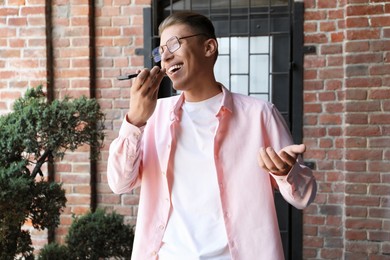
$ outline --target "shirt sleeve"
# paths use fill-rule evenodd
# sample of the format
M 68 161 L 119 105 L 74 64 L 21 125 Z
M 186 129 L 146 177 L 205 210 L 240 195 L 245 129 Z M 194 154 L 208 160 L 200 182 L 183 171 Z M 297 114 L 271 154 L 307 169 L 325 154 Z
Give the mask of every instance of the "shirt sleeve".
M 142 151 L 141 145 L 144 127 L 139 128 L 129 123 L 124 119 L 121 126 L 118 137 L 112 141 L 109 149 L 109 153 L 107 165 L 107 178 L 109 186 L 113 192 L 119 194 L 128 193 L 133 189 L 140 185 L 140 179 Z
M 315 198 L 317 190 L 317 185 L 313 174 L 310 168 L 306 167 L 303 163 L 302 157 L 299 155 L 297 161 L 288 174 L 284 176 L 280 176 L 270 173 L 270 174 L 275 181 L 281 194 L 286 201 L 298 209 L 302 209 L 308 206 Z M 272 108 L 272 115 L 268 123 L 270 134 L 270 145 L 277 151 L 285 147 L 293 144 L 292 137 L 284 119 L 274 105 Z
M 298 209 L 302 209 L 306 207 L 315 199 L 316 193 L 317 188 L 315 179 L 312 173 L 311 169 L 297 162 L 290 171 L 288 175 L 284 176 L 278 176 L 270 173 L 275 180 L 284 199 L 289 203 Z

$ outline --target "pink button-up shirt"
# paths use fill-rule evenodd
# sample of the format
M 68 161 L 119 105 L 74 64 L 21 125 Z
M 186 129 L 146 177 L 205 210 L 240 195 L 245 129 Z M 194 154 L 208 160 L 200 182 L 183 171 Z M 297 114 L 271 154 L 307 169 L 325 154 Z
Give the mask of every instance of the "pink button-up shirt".
M 272 104 L 250 97 L 230 92 L 222 86 L 223 98 L 220 109 L 216 116 L 219 122 L 214 141 L 214 158 L 219 186 L 220 196 L 230 252 L 233 260 L 284 259 L 282 246 L 274 203 L 274 189 L 278 188 L 286 201 L 300 209 L 304 208 L 314 199 L 316 192 L 316 183 L 311 170 L 298 162 L 286 176 L 276 176 L 262 170 L 258 165 L 257 157 L 260 147 L 272 147 L 277 151 L 292 144 L 291 136 L 282 116 Z M 132 259 L 137 260 L 156 259 L 168 221 L 171 209 L 171 191 L 174 175 L 173 169 L 175 146 L 180 128 L 181 108 L 185 97 L 182 95 L 158 100 L 155 112 L 144 127 L 138 128 L 124 120 L 117 138 L 111 143 L 107 171 L 108 182 L 114 193 L 127 193 L 141 185 L 140 197 Z

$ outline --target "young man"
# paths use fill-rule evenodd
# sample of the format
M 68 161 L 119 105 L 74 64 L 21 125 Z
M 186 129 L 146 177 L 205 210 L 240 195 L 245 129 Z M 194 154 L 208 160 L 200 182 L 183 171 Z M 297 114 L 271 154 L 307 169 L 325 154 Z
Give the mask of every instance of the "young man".
M 279 189 L 285 200 L 298 208 L 305 208 L 315 198 L 316 184 L 312 172 L 301 164 L 300 154 L 306 150 L 304 145 L 293 145 L 288 129 L 282 117 L 273 105 L 247 96 L 232 93 L 215 80 L 213 69 L 218 53 L 218 47 L 212 23 L 204 16 L 189 12 L 179 12 L 171 15 L 159 27 L 161 43 L 156 59 L 161 61 L 161 69 L 157 67 L 142 70 L 131 86 L 130 107 L 121 127 L 119 135 L 111 144 L 107 170 L 109 186 L 116 193 L 127 193 L 141 185 L 140 199 L 132 259 L 139 260 L 155 259 L 168 260 L 209 259 L 227 260 L 284 259 L 274 203 L 274 189 Z M 157 100 L 158 87 L 165 74 L 170 78 L 175 89 L 181 91 L 182 95 Z

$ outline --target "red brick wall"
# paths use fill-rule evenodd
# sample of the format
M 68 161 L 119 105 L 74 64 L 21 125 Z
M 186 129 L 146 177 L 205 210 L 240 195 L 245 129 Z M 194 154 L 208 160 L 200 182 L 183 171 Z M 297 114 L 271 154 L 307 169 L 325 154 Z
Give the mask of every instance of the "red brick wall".
M 316 175 L 319 185 L 319 190 L 316 202 L 305 211 L 304 243 L 305 247 L 304 252 L 305 259 L 390 259 L 390 165 L 389 161 L 390 91 L 390 3 L 386 1 L 359 0 L 331 1 L 309 0 L 305 2 L 305 44 L 316 46 L 316 54 L 305 56 L 304 109 L 304 141 L 310 148 L 304 159 L 316 162 Z
M 135 49 L 143 47 L 143 25 L 142 10 L 148 2 L 143 4 L 128 0 L 100 1 L 95 1 L 95 21 L 90 21 L 91 12 L 88 1 L 70 0 L 72 1 L 56 0 L 53 6 L 53 27 L 55 62 L 55 83 L 56 97 L 61 98 L 68 95 L 76 97 L 82 95 L 89 96 L 90 89 L 94 87 L 96 96 L 106 117 L 106 137 L 105 142 L 98 165 L 97 187 L 98 197 L 98 206 L 125 215 L 128 223 L 135 224 L 135 218 L 138 199 L 137 191 L 132 195 L 114 195 L 108 186 L 106 175 L 106 163 L 109 145 L 118 132 L 119 127 L 128 107 L 130 87 L 130 81 L 120 83 L 115 77 L 127 72 L 132 72 L 142 67 L 143 58 L 134 55 Z M 64 183 L 68 199 L 66 211 L 61 218 L 61 224 L 56 233 L 56 240 L 63 242 L 69 226 L 72 222 L 72 214 L 82 214 L 90 210 L 90 176 L 89 147 L 83 147 L 76 152 L 69 154 L 60 162 L 56 164 L 56 180 Z M 93 61 L 90 57 L 90 44 L 94 44 L 96 48 L 96 85 L 92 87 L 90 79 L 90 70 Z M 91 24 L 95 22 L 95 39 L 93 39 L 90 29 Z
M 143 67 L 143 58 L 134 55 L 135 49 L 143 47 L 143 8 L 150 5 L 150 0 L 130 0 L 96 1 L 95 20 L 91 22 L 90 0 L 53 0 L 51 25 L 54 58 L 52 66 L 55 80 L 50 84 L 54 89 L 55 98 L 62 98 L 67 95 L 72 97 L 89 96 L 91 87 L 96 89 L 96 96 L 106 116 L 106 141 L 98 165 L 98 206 L 126 215 L 126 221 L 134 225 L 138 199 L 137 191 L 132 195 L 115 196 L 108 187 L 106 179 L 106 162 L 109 144 L 116 135 L 128 104 L 130 82 L 118 82 L 115 77 L 126 72 L 131 72 Z M 46 86 L 47 76 L 45 6 L 45 0 L 0 0 L 0 115 L 10 111 L 14 100 L 22 95 L 28 87 L 35 87 L 40 84 Z M 66 155 L 62 161 L 55 164 L 55 175 L 56 181 L 62 182 L 67 194 L 67 206 L 61 217 L 61 223 L 56 232 L 56 241 L 63 242 L 69 226 L 72 222 L 72 214 L 83 214 L 89 210 L 91 197 L 90 176 L 89 147 L 86 146 Z M 34 231 L 28 223 L 25 227 L 31 231 L 34 245 L 38 249 L 47 242 L 47 233 Z M 93 61 L 90 57 L 90 44 L 96 44 L 96 86 L 91 86 L 90 71 Z M 95 22 L 95 43 L 91 37 L 90 25 Z
M 315 162 L 319 190 L 315 203 L 304 211 L 304 259 L 384 259 L 390 257 L 390 157 L 390 116 L 390 2 L 383 0 L 305 0 L 305 45 L 316 46 L 316 53 L 305 55 L 304 110 L 304 142 L 309 146 L 304 160 Z M 54 79 L 55 97 L 89 95 L 90 88 L 96 88 L 96 95 L 106 115 L 106 143 L 98 163 L 98 206 L 124 214 L 128 222 L 134 224 L 137 211 L 138 193 L 120 196 L 112 194 L 106 182 L 106 163 L 109 143 L 115 138 L 128 106 L 130 82 L 117 82 L 116 76 L 143 67 L 143 57 L 135 55 L 135 49 L 143 47 L 142 29 L 143 25 L 142 8 L 150 5 L 151 0 L 128 0 L 96 1 L 95 15 L 96 75 L 96 86 L 91 86 L 90 75 L 91 62 L 89 45 L 93 44 L 90 32 L 90 15 L 89 2 L 85 0 L 78 1 L 53 0 L 53 25 Z M 0 115 L 9 112 L 14 100 L 22 95 L 27 88 L 46 83 L 45 0 L 0 0 Z M 68 154 L 63 161 L 56 163 L 56 180 L 63 182 L 69 200 L 65 211 L 61 218 L 61 225 L 56 232 L 56 239 L 62 242 L 72 220 L 71 213 L 82 214 L 88 210 L 90 200 L 89 147 L 82 147 L 76 153 Z M 46 232 L 33 232 L 34 243 L 38 248 L 46 242 Z
M 89 46 L 90 42 L 89 23 L 89 10 L 88 1 L 84 0 L 53 0 L 52 5 L 52 35 L 54 59 L 53 61 L 54 71 L 54 92 L 55 98 L 62 98 L 66 96 L 77 97 L 82 95 L 89 96 L 90 82 L 90 67 Z M 64 212 L 61 216 L 59 228 L 56 231 L 56 241 L 63 242 L 69 226 L 72 222 L 72 213 L 77 215 L 85 213 L 89 210 L 90 200 L 90 178 L 89 147 L 82 147 L 75 152 L 67 154 L 62 161 L 55 164 L 55 180 L 62 183 L 67 195 L 67 206 Z
M 28 87 L 42 85 L 46 86 L 46 48 L 45 25 L 45 18 L 43 14 L 45 9 L 45 0 L 39 0 L 29 1 L 27 4 L 24 0 L 0 0 L 0 114 L 5 114 L 11 110 L 14 100 L 22 96 Z M 30 230 L 36 246 L 39 247 L 45 244 L 47 240 L 45 231 L 39 232 L 33 229 L 31 225 L 27 224 L 26 228 Z
M 136 48 L 143 48 L 143 7 L 150 7 L 150 0 L 114 0 L 111 5 L 104 2 L 96 7 L 96 21 L 97 25 L 96 29 L 97 61 L 97 97 L 106 114 L 106 145 L 102 152 L 102 158 L 99 162 L 99 178 L 100 183 L 98 188 L 99 194 L 98 200 L 99 206 L 105 207 L 114 210 L 118 213 L 125 215 L 128 223 L 135 224 L 135 217 L 137 212 L 138 196 L 136 191 L 132 194 L 128 194 L 120 196 L 112 193 L 107 183 L 106 172 L 109 143 L 118 135 L 118 131 L 129 106 L 129 98 L 131 81 L 120 81 L 116 80 L 117 76 L 128 73 L 133 73 L 138 69 L 143 68 L 143 57 L 135 55 Z
M 46 82 L 46 67 L 45 20 L 43 15 L 45 6 L 44 7 L 45 0 L 40 0 L 30 1 L 26 4 L 24 0 L 0 0 L 0 114 L 4 114 L 10 110 L 14 100 L 22 95 L 28 86 L 35 86 Z

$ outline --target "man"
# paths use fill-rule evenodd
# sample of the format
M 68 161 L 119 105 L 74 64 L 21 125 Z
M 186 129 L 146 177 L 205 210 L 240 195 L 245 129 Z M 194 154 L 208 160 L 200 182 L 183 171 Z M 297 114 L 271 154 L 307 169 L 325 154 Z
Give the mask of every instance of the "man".
M 316 184 L 311 171 L 301 164 L 300 154 L 306 150 L 304 145 L 293 145 L 288 129 L 282 117 L 273 105 L 248 96 L 231 93 L 215 79 L 213 69 L 218 53 L 218 47 L 212 23 L 204 16 L 189 12 L 179 12 L 171 15 L 159 26 L 161 44 L 154 60 L 161 61 L 161 69 L 157 67 L 142 70 L 131 86 L 130 107 L 121 127 L 119 135 L 111 144 L 107 170 L 109 186 L 116 193 L 127 193 L 141 185 L 140 199 L 132 259 L 139 260 L 154 259 L 167 260 L 211 259 L 228 260 L 284 259 L 273 198 L 274 189 L 279 189 L 284 198 L 297 208 L 304 208 L 315 198 Z M 170 78 L 175 89 L 181 91 L 181 95 L 157 100 L 158 85 L 166 74 Z

